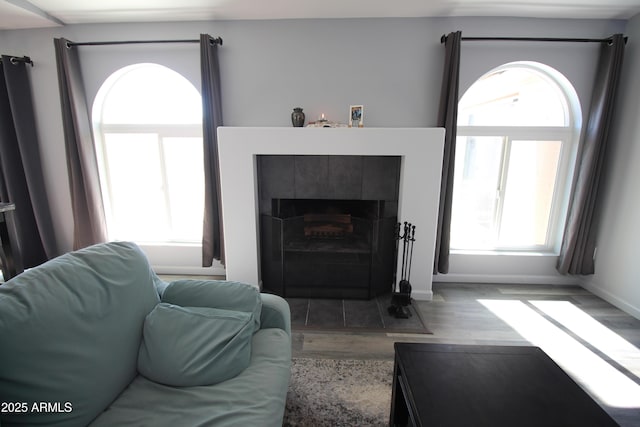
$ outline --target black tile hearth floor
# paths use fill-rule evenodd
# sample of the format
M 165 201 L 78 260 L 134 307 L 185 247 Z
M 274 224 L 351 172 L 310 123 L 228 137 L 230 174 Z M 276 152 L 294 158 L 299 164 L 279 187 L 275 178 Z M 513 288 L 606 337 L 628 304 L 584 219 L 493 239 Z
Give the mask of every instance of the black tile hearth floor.
M 419 312 L 412 306 L 407 306 L 411 315 L 408 319 L 397 318 L 389 314 L 388 309 L 391 299 L 391 295 L 384 295 L 368 300 L 316 299 L 300 298 L 287 298 L 291 311 L 291 322 L 293 330 L 325 330 L 375 332 L 412 333 L 417 334 L 430 334 Z

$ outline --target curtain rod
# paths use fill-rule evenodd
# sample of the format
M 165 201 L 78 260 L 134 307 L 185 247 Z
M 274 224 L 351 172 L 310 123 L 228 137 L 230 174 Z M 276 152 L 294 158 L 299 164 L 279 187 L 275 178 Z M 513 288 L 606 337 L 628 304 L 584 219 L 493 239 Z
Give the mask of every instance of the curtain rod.
M 20 57 L 10 56 L 10 62 L 13 64 L 19 63 L 21 62 L 30 64 L 33 68 L 34 64 L 30 57 L 26 56 Z M 2 60 L 0 57 L 0 62 L 1 64 Z
M 112 45 L 135 44 L 151 44 L 174 43 L 198 43 L 201 41 L 199 39 L 191 40 L 149 40 L 127 41 L 112 41 L 90 42 L 67 42 L 67 47 L 69 48 L 73 46 L 95 46 Z M 215 44 L 223 45 L 223 41 L 221 37 L 215 38 L 210 38 L 210 43 Z
M 540 38 L 518 37 L 462 37 L 461 40 L 464 41 L 529 41 L 552 42 L 580 42 L 587 43 L 596 42 L 600 43 L 605 42 L 609 42 L 613 39 L 610 37 L 602 39 L 576 38 Z M 441 43 L 445 42 L 447 38 L 447 35 L 442 35 L 441 39 Z M 627 37 L 624 37 L 625 44 L 627 41 Z

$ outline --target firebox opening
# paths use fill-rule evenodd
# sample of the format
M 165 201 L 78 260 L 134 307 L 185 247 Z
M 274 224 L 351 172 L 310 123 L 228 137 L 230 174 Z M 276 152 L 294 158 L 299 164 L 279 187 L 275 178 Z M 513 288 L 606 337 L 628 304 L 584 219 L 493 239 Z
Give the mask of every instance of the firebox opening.
M 371 298 L 389 289 L 392 276 L 394 237 L 396 216 L 385 215 L 387 209 L 395 208 L 395 201 L 372 200 L 309 199 L 272 199 L 271 215 L 262 215 L 263 271 L 267 288 L 288 297 Z
M 297 199 L 274 199 L 273 204 L 273 216 L 283 220 L 283 246 L 285 251 L 311 252 L 324 253 L 330 251 L 336 253 L 357 253 L 368 254 L 371 250 L 372 241 L 376 238 L 372 225 L 379 219 L 383 211 L 384 201 L 358 200 Z

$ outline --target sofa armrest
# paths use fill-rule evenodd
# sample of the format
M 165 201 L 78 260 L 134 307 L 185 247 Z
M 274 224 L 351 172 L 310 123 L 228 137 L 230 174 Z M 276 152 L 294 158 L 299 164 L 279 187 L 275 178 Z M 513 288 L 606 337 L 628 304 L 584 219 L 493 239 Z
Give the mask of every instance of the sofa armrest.
M 262 301 L 261 324 L 261 329 L 270 328 L 279 328 L 285 331 L 290 337 L 291 333 L 291 318 L 289 305 L 282 297 L 271 294 L 262 293 L 260 294 Z

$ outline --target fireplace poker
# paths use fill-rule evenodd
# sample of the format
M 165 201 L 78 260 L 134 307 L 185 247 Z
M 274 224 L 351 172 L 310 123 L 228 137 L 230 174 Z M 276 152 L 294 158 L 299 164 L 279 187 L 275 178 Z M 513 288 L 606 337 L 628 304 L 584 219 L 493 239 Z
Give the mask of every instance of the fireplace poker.
M 401 238 L 403 241 L 403 253 L 402 258 L 401 279 L 401 284 L 406 278 L 406 266 L 407 246 L 407 242 L 408 232 L 410 225 L 405 220 L 404 224 L 403 235 L 402 234 Z
M 409 239 L 410 243 L 409 242 L 410 247 L 409 260 L 407 276 L 407 281 L 410 282 L 410 278 L 412 262 L 413 252 L 413 248 L 415 240 L 415 232 L 416 226 L 412 226 L 411 234 L 411 238 Z

